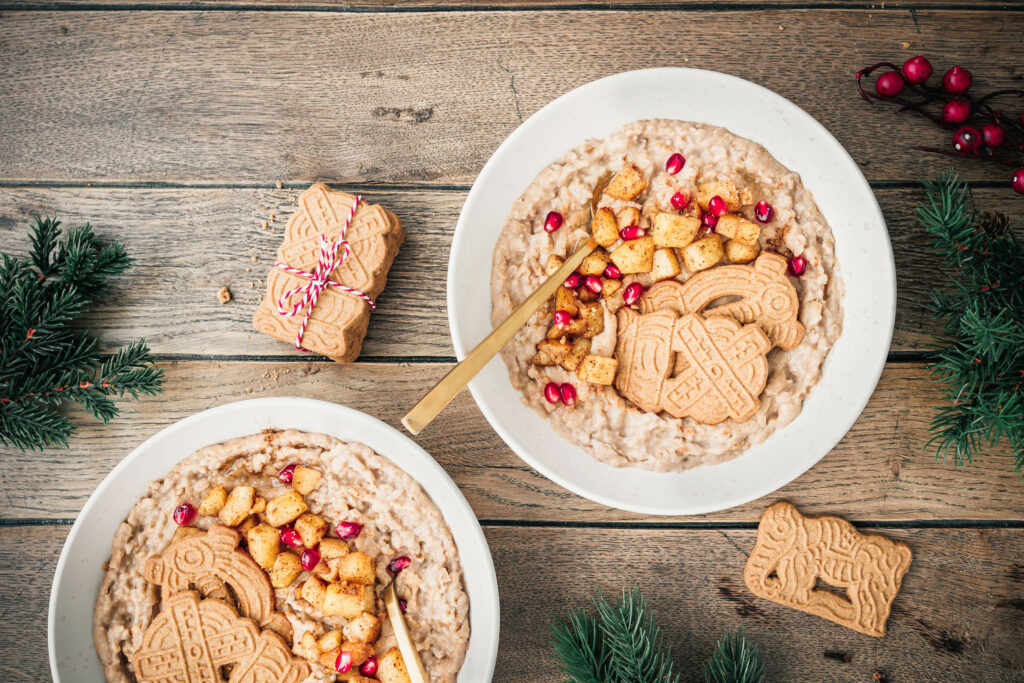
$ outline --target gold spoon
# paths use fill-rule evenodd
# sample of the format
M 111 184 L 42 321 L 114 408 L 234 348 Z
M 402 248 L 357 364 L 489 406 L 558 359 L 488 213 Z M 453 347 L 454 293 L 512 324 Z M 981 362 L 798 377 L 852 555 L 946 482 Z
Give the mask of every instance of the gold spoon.
M 592 236 L 580 247 L 535 291 L 522 302 L 501 325 L 496 328 L 424 396 L 401 421 L 413 436 L 421 432 L 453 399 L 549 298 L 553 296 L 557 289 L 566 279 L 598 245 Z M 592 219 L 597 210 L 597 204 L 612 173 L 606 172 L 598 181 L 592 194 L 590 205 Z
M 412 683 L 428 683 L 429 680 L 407 627 L 395 590 L 394 579 L 387 586 L 383 593 L 383 598 L 398 644 L 404 662 Z

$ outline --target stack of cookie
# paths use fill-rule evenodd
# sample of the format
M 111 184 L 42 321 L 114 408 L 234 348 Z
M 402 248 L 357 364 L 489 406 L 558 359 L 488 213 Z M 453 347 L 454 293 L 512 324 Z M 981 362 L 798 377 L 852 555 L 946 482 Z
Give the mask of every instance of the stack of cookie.
M 384 289 L 388 272 L 405 237 L 400 220 L 386 208 L 361 201 L 358 197 L 330 189 L 326 184 L 316 183 L 298 197 L 299 209 L 287 222 L 284 240 L 277 252 L 277 262 L 268 275 L 266 295 L 252 319 L 256 329 L 276 339 L 294 343 L 297 347 L 329 357 L 339 362 L 351 362 L 358 357 L 368 327 L 373 301 Z

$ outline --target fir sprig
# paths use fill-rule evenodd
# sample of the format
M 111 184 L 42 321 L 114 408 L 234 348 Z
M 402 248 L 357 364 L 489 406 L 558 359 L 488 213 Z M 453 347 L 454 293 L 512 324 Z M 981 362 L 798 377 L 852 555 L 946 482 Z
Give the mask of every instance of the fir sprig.
M 929 368 L 933 377 L 947 386 L 943 393 L 949 404 L 938 409 L 932 420 L 930 445 L 937 445 L 937 457 L 950 458 L 957 467 L 970 463 L 984 448 L 995 448 L 1005 440 L 1014 459 L 1014 472 L 1024 469 L 1024 401 L 1021 390 L 1024 385 L 1024 250 L 1008 226 L 1008 217 L 980 213 L 974 208 L 967 183 L 951 170 L 932 182 L 922 182 L 927 197 L 917 210 L 920 223 L 933 238 L 932 250 L 942 258 L 949 276 L 946 290 L 933 292 L 929 309 L 943 324 L 943 334 L 934 340 Z
M 759 646 L 746 638 L 744 631 L 741 627 L 736 631 L 728 631 L 718 643 L 714 652 L 704 668 L 705 683 L 761 683 L 766 679 L 765 665 Z
M 152 367 L 148 346 L 140 339 L 103 360 L 96 341 L 85 332 L 75 331 L 69 326 L 86 312 L 90 304 L 105 293 L 110 278 L 127 270 L 133 262 L 119 243 L 101 244 L 89 225 L 72 229 L 61 239 L 60 220 L 36 218 L 30 238 L 33 249 L 27 259 L 0 253 L 0 393 L 0 445 L 35 451 L 51 445 L 65 446 L 75 425 L 58 410 L 65 401 L 78 404 L 106 423 L 119 413 L 113 399 L 129 395 L 133 398 L 160 392 L 163 371 Z
M 623 590 L 620 600 L 612 605 L 599 590 L 594 605 L 596 615 L 577 608 L 571 609 L 568 621 L 555 620 L 552 625 L 555 649 L 560 667 L 572 683 L 678 683 L 681 677 L 675 670 L 671 648 L 665 645 L 664 638 L 648 603 L 637 585 L 631 583 Z M 757 646 L 746 639 L 742 631 L 726 634 L 705 669 L 705 676 L 710 683 L 759 683 L 764 680 L 764 664 Z

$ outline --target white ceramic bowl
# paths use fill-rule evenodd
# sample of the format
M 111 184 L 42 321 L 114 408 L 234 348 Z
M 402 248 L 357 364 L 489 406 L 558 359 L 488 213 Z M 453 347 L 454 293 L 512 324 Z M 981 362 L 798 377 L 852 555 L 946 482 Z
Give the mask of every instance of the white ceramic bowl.
M 894 324 L 896 294 L 895 269 L 887 229 L 873 193 L 854 161 L 824 127 L 794 104 L 765 88 L 730 75 L 693 69 L 661 68 L 617 74 L 585 85 L 552 101 L 519 126 L 493 154 L 471 189 L 460 216 L 451 249 L 447 285 L 448 312 L 455 351 L 460 359 L 490 332 L 490 257 L 512 204 L 541 170 L 584 139 L 605 136 L 620 126 L 640 119 L 667 118 L 715 124 L 759 143 L 788 168 L 800 174 L 833 229 L 841 274 L 846 286 L 843 333 L 827 357 L 823 377 L 807 399 L 799 416 L 760 445 L 724 464 L 699 467 L 679 473 L 655 473 L 635 468 L 611 468 L 560 437 L 544 419 L 523 405 L 520 394 L 512 388 L 504 363 L 496 356 L 470 384 L 472 394 L 494 429 L 521 458 L 556 483 L 599 503 L 640 513 L 672 515 L 699 514 L 732 507 L 764 496 L 798 477 L 827 453 L 851 427 L 871 396 L 885 363 Z
M 467 501 L 439 464 L 424 450 L 395 429 L 366 414 L 342 406 L 305 398 L 267 398 L 237 402 L 206 410 L 167 427 L 143 443 L 112 470 L 87 501 L 68 535 L 56 568 L 49 607 L 48 641 L 51 672 L 55 683 L 74 683 L 103 680 L 102 670 L 92 644 L 91 630 L 93 607 L 103 574 L 103 563 L 109 559 L 113 533 L 152 480 L 163 477 L 176 464 L 197 449 L 269 428 L 290 428 L 332 435 L 344 441 L 361 441 L 388 458 L 418 481 L 441 511 L 458 545 L 470 606 L 471 635 L 466 660 L 458 676 L 459 682 L 469 683 L 490 680 L 495 664 L 499 634 L 499 598 L 495 573 L 486 539 Z

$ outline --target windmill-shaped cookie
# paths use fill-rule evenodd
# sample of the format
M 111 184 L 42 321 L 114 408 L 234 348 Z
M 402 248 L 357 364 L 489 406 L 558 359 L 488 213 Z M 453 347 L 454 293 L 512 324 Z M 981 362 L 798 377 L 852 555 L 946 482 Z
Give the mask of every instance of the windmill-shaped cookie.
M 287 223 L 284 240 L 277 252 L 278 263 L 268 275 L 267 292 L 253 318 L 254 327 L 270 336 L 342 362 L 350 362 L 358 356 L 368 327 L 371 301 L 384 290 L 388 271 L 405 237 L 399 219 L 383 207 L 362 202 L 355 196 L 332 190 L 326 184 L 316 183 L 300 195 L 298 210 Z M 338 265 L 325 274 L 326 279 L 345 287 L 325 286 L 317 294 L 314 304 L 307 295 L 318 270 L 331 261 L 324 254 L 334 247 Z M 343 236 L 349 247 L 339 243 Z

